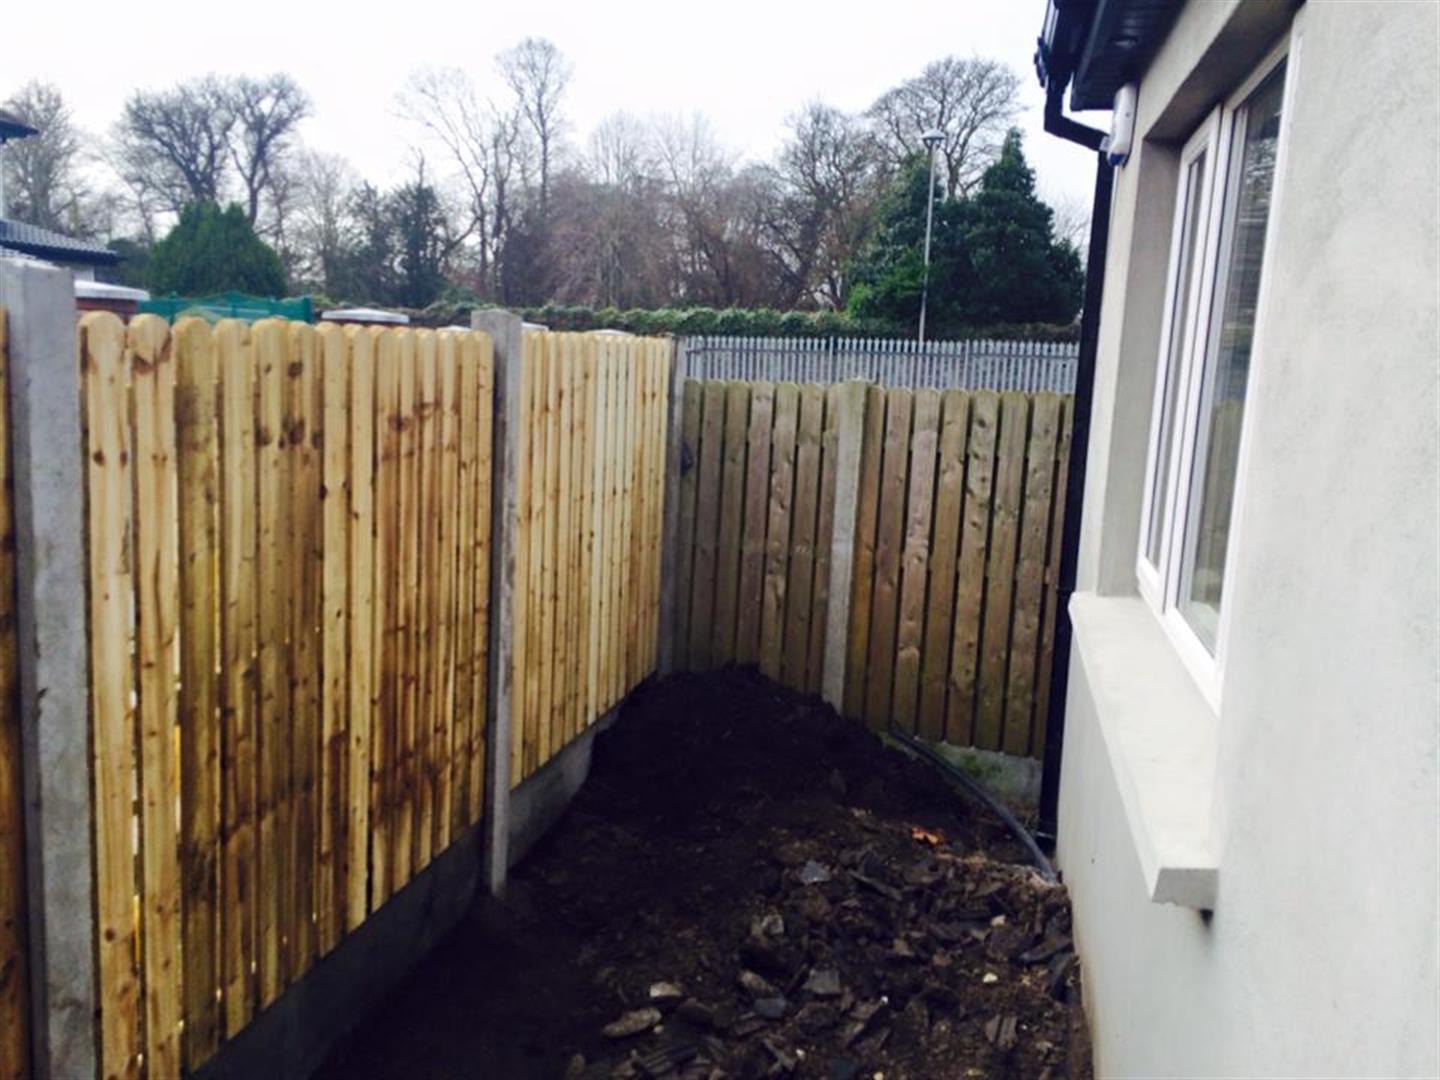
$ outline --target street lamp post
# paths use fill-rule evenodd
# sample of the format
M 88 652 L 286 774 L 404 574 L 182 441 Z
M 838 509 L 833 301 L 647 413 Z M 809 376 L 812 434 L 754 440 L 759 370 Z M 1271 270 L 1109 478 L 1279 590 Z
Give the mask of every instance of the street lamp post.
M 924 246 L 924 265 L 918 333 L 918 342 L 923 345 L 925 338 L 925 329 L 929 279 L 931 239 L 932 234 L 935 180 L 935 151 L 944 138 L 943 132 L 937 129 L 930 129 L 921 136 L 929 155 L 926 228 Z

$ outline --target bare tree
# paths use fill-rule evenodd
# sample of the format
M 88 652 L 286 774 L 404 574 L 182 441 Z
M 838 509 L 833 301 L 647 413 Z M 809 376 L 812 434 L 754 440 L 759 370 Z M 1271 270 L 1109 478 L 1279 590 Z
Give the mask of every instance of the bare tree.
M 735 155 L 719 144 L 703 115 L 688 119 L 666 118 L 657 126 L 656 147 L 666 184 L 671 219 L 669 223 L 678 265 L 674 294 L 680 302 L 721 306 L 751 306 L 776 303 L 783 289 L 773 248 L 768 241 L 766 224 L 776 216 L 777 189 L 773 170 L 759 164 L 737 169 Z
M 590 177 L 601 184 L 623 189 L 631 189 L 655 170 L 652 135 L 643 122 L 625 111 L 609 115 L 599 123 L 590 136 L 586 163 Z
M 499 296 L 505 249 L 519 212 L 518 187 L 523 186 L 529 144 L 525 136 L 526 122 L 518 108 L 502 108 L 481 99 L 467 75 L 458 69 L 423 69 L 413 73 L 400 98 L 402 111 L 443 147 L 465 193 L 469 221 L 467 233 L 473 237 L 474 269 L 469 282 L 482 294 Z
M 884 93 L 867 111 L 877 142 L 893 168 L 912 155 L 924 152 L 922 133 L 937 128 L 944 137 L 938 149 L 945 168 L 947 191 L 966 196 L 996 156 L 1012 119 L 1020 112 L 1019 79 L 1009 66 L 993 59 L 946 57 L 929 64 L 921 74 Z
M 815 101 L 788 120 L 789 136 L 782 148 L 776 168 L 784 193 L 781 216 L 772 223 L 772 234 L 782 249 L 791 282 L 789 305 L 812 299 L 836 308 L 844 305 L 847 289 L 845 266 L 867 231 L 878 186 L 875 144 L 862 119 Z
M 548 206 L 551 168 L 563 127 L 561 101 L 572 74 L 572 67 L 554 44 L 544 38 L 526 38 L 516 45 L 500 53 L 497 59 L 501 74 L 514 96 L 517 107 L 537 142 L 539 165 L 539 204 L 542 218 Z
M 350 165 L 339 156 L 306 151 L 299 154 L 295 166 L 296 193 L 293 235 L 293 243 L 297 256 L 292 278 L 314 283 L 333 295 L 340 281 L 341 263 L 351 227 L 350 210 L 359 181 Z
M 234 124 L 230 140 L 229 151 L 245 193 L 247 215 L 252 227 L 260 222 L 262 201 L 267 195 L 275 200 L 281 182 L 285 158 L 290 149 L 296 127 L 310 112 L 309 99 L 289 75 L 278 73 L 261 79 L 243 76 L 224 86 L 224 95 Z M 275 218 L 283 223 L 283 213 L 277 213 Z
M 4 157 L 5 185 L 8 197 L 7 212 L 16 219 L 49 229 L 62 230 L 75 227 L 76 221 L 85 217 L 81 205 L 87 194 L 79 178 L 80 137 L 73 123 L 70 110 L 56 86 L 38 81 L 30 81 L 3 103 L 4 107 L 40 133 L 7 145 Z M 87 232 L 82 223 L 78 231 Z
M 132 93 L 125 103 L 117 131 L 119 169 L 141 204 L 154 205 L 176 213 L 187 203 L 200 200 L 219 201 L 226 191 L 228 166 L 231 157 L 230 136 L 236 120 L 226 88 L 217 78 L 210 76 L 162 91 Z
M 1057 239 L 1067 241 L 1080 253 L 1083 261 L 1088 247 L 1091 215 L 1091 208 L 1087 200 L 1070 195 L 1063 195 L 1052 204 L 1053 215 L 1053 233 Z

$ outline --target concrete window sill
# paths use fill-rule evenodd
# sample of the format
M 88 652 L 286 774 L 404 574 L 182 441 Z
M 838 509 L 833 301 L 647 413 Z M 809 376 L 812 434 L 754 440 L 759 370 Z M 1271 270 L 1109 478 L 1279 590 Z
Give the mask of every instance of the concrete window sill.
M 1070 605 L 1076 651 L 1094 699 L 1096 713 L 1151 901 L 1207 910 L 1214 908 L 1218 887 L 1218 856 L 1213 820 L 1218 720 L 1148 606 L 1139 597 L 1104 597 L 1089 593 L 1076 593 Z

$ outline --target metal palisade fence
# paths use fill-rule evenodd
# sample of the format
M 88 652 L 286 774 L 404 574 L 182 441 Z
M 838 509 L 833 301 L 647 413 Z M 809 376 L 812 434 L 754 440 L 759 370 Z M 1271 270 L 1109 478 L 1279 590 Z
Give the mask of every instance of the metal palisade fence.
M 1075 343 L 1014 340 L 969 340 L 920 342 L 904 339 L 734 337 L 730 336 L 694 336 L 681 339 L 688 377 L 700 380 L 755 380 L 828 383 L 859 379 L 885 386 L 944 389 L 986 389 L 1073 394 L 1078 347 Z

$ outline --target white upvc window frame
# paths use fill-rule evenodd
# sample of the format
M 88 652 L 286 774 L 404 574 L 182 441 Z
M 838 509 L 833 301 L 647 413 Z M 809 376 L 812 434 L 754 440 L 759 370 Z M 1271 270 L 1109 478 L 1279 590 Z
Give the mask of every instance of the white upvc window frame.
M 1299 47 L 1299 18 L 1291 30 L 1224 102 L 1209 114 L 1187 142 L 1181 153 L 1144 484 L 1136 562 L 1137 588 L 1155 614 L 1208 703 L 1218 712 L 1228 645 L 1232 590 L 1222 590 L 1213 651 L 1188 622 L 1180 607 L 1187 523 L 1192 507 L 1191 476 L 1202 433 L 1200 409 L 1210 338 L 1221 318 L 1216 295 L 1236 230 L 1225 228 L 1235 195 L 1233 168 L 1246 99 L 1282 64 L 1286 64 L 1273 186 L 1265 229 L 1265 261 L 1270 258 L 1282 189 Z M 1260 364 L 1269 276 L 1262 261 L 1244 413 L 1241 423 L 1226 556 L 1227 574 L 1239 548 L 1244 485 L 1255 410 L 1253 385 Z M 1187 311 L 1177 312 L 1177 291 L 1185 271 L 1182 260 L 1190 185 L 1201 183 L 1198 274 Z M 1161 461 L 1162 415 L 1171 364 L 1180 364 L 1169 458 Z M 1162 470 L 1167 479 L 1161 516 L 1158 564 L 1150 561 L 1152 507 Z M 1174 319 L 1187 320 L 1175 349 Z M 1202 175 L 1192 176 L 1192 164 L 1204 154 Z

